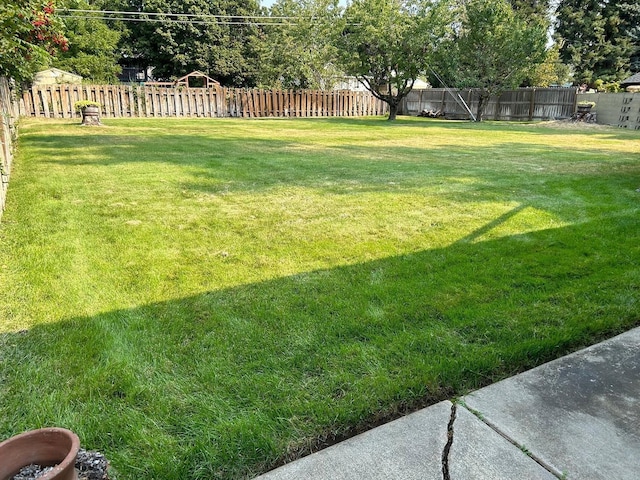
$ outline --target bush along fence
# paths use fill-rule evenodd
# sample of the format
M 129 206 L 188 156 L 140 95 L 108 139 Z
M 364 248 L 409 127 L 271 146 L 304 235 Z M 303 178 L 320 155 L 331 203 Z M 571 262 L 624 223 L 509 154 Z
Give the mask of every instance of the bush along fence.
M 81 100 L 92 100 L 100 103 L 102 117 L 246 117 L 250 118 L 267 117 L 317 117 L 381 115 L 387 113 L 387 105 L 367 92 L 293 90 L 273 91 L 258 89 L 212 88 L 167 88 L 146 86 L 110 85 L 47 85 L 34 87 L 24 92 L 20 106 L 21 114 L 26 116 L 48 118 L 79 118 L 80 114 L 74 110 L 74 102 Z
M 0 117 L 2 124 L 0 130 L 0 178 L 0 219 L 5 206 L 13 155 L 14 143 L 16 135 L 16 126 L 15 122 L 18 117 L 18 103 L 15 98 L 9 82 L 6 78 L 0 76 Z
M 492 96 L 484 111 L 484 119 L 491 120 L 529 121 L 536 120 L 566 119 L 571 117 L 575 111 L 577 93 L 575 88 L 524 88 L 504 92 L 499 96 Z M 469 119 L 469 114 L 464 106 L 465 102 L 475 115 L 479 97 L 478 90 L 472 89 L 461 90 L 434 88 L 430 89 L 412 90 L 402 102 L 401 113 L 407 115 L 417 115 L 424 111 L 442 114 L 445 118 L 454 119 Z

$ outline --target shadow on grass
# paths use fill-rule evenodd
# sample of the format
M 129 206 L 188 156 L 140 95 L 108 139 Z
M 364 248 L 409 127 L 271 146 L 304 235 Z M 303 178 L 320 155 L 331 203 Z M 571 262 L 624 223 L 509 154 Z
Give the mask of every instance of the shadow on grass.
M 215 291 L 185 298 L 38 326 L 25 333 L 0 336 L 0 412 L 2 437 L 45 425 L 60 425 L 78 432 L 85 447 L 105 451 L 122 478 L 245 478 L 418 408 L 462 394 L 639 324 L 640 280 L 636 264 L 640 254 L 640 223 L 636 212 L 623 212 L 567 227 L 477 243 L 472 242 L 516 213 L 512 212 L 448 247 Z

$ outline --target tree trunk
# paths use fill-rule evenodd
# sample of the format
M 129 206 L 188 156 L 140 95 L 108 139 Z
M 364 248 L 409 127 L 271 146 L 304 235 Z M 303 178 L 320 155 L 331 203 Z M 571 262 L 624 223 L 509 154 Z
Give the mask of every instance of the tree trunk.
M 489 99 L 490 95 L 485 92 L 481 92 L 480 95 L 477 108 L 476 115 L 476 122 L 481 122 L 483 119 L 484 110 Z
M 389 103 L 389 114 L 388 121 L 393 121 L 396 119 L 398 108 L 398 104 L 396 103 Z

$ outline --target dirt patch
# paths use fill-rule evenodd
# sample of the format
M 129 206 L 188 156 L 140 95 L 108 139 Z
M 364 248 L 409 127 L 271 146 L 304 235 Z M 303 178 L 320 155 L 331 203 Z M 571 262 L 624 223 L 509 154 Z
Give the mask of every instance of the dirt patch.
M 555 120 L 553 121 L 546 121 L 538 122 L 530 124 L 530 126 L 535 127 L 540 127 L 560 129 L 573 130 L 598 130 L 611 129 L 615 127 L 607 125 L 596 124 L 596 123 L 579 122 L 567 120 Z

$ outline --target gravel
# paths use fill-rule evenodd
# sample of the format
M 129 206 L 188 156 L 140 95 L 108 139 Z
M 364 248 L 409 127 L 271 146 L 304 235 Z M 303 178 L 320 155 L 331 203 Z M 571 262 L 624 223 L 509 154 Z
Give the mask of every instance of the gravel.
M 109 480 L 107 471 L 109 463 L 105 456 L 98 452 L 80 449 L 76 458 L 75 468 L 78 470 L 78 480 Z M 32 464 L 22 468 L 19 473 L 14 476 L 11 480 L 36 480 L 51 471 L 54 467 L 44 467 L 36 464 Z
M 14 476 L 12 480 L 33 480 L 38 478 L 44 475 L 53 469 L 53 467 L 43 467 L 39 465 L 35 464 L 31 464 L 22 468 L 19 473 Z

